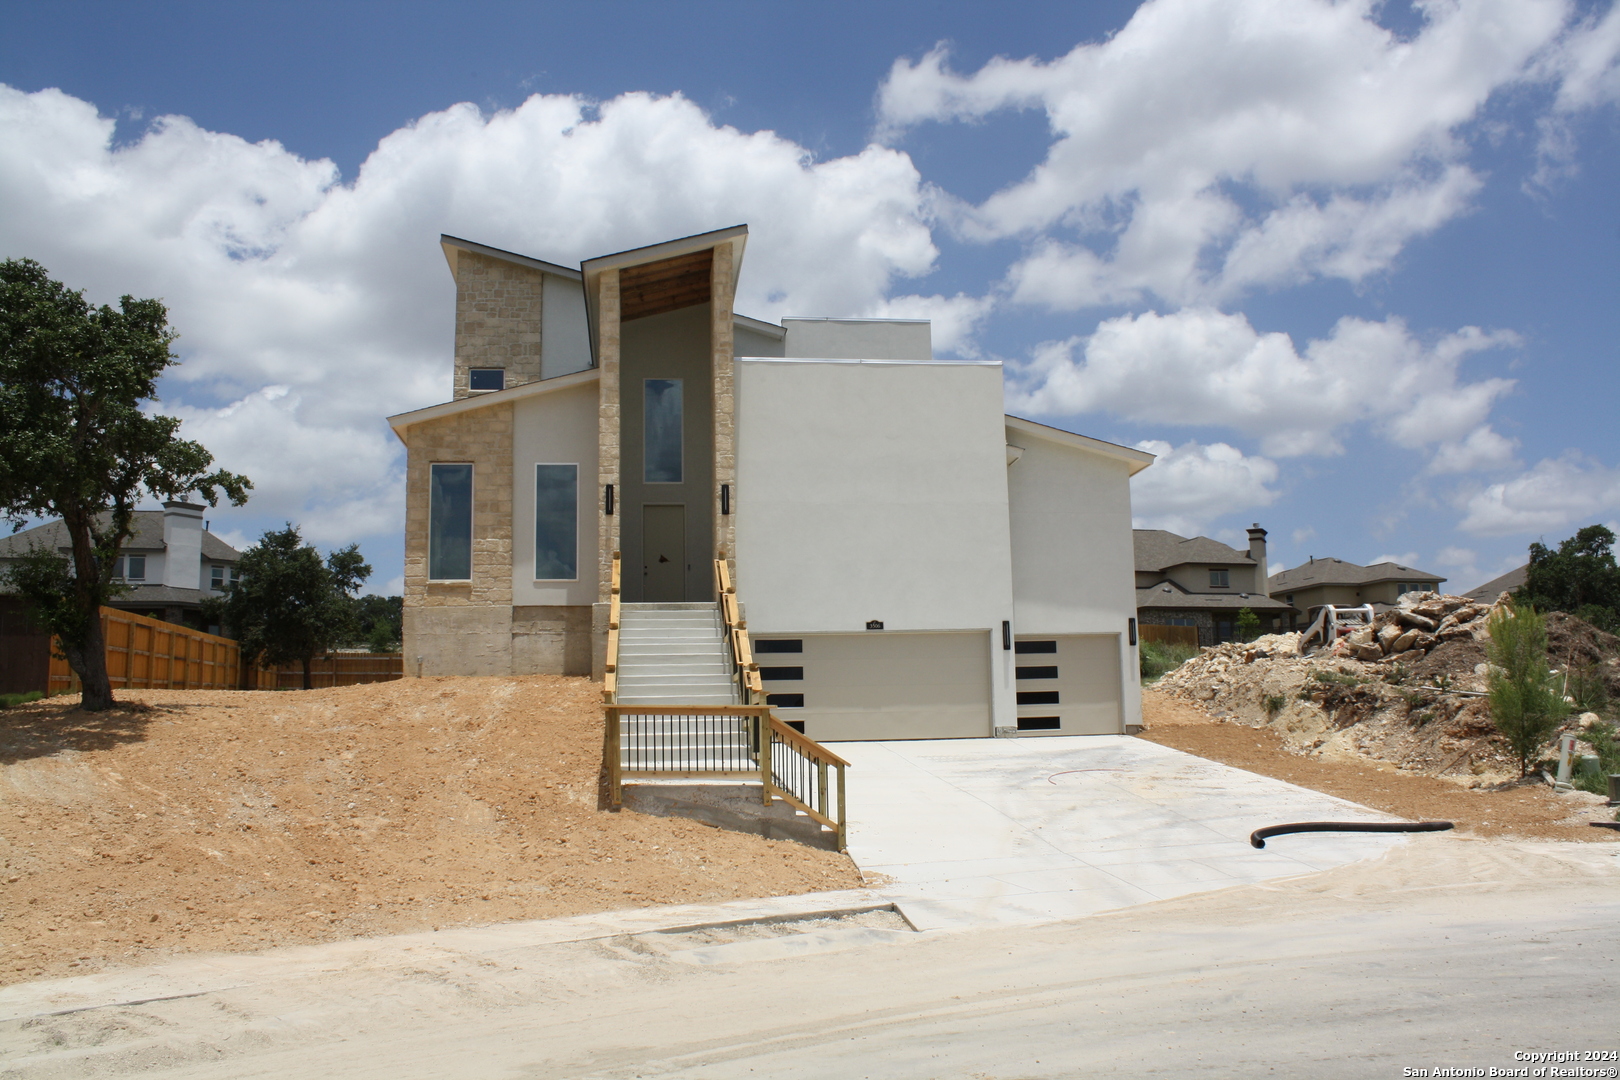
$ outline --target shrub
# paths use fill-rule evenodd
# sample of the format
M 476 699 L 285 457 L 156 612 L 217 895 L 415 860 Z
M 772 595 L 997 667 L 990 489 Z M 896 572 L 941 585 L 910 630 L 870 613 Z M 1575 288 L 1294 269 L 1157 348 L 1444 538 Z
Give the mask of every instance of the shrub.
M 1140 676 L 1145 680 L 1155 680 L 1197 654 L 1198 650 L 1194 647 L 1180 644 L 1145 641 L 1141 641 L 1139 649 Z
M 1573 786 L 1596 794 L 1607 795 L 1607 775 L 1620 773 L 1620 741 L 1616 727 L 1601 721 L 1591 725 L 1583 734 L 1583 738 L 1591 744 L 1600 762 L 1599 772 L 1595 775 L 1589 773 L 1572 775 Z
M 1283 694 L 1278 693 L 1267 695 L 1263 700 L 1263 705 L 1268 717 L 1273 719 L 1285 708 L 1287 701 Z
M 1595 664 L 1572 666 L 1567 670 L 1565 678 L 1565 695 L 1572 700 L 1575 709 L 1581 712 L 1603 712 L 1609 704 L 1609 696 L 1600 671 Z
M 42 699 L 45 695 L 37 690 L 23 693 L 7 694 L 0 694 L 0 708 L 7 708 Z
M 1527 775 L 1542 746 L 1551 738 L 1569 708 L 1561 696 L 1558 678 L 1547 667 L 1547 635 L 1544 619 L 1531 607 L 1504 606 L 1491 616 L 1486 627 L 1490 636 L 1486 652 L 1491 665 L 1486 683 L 1492 721 L 1507 740 L 1521 767 L 1521 776 Z

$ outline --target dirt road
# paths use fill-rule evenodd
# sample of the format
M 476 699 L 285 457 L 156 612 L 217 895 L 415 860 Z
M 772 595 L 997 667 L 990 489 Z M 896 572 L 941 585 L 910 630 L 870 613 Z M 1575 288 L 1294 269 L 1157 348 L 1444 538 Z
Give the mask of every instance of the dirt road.
M 353 1080 L 549 1078 L 999 1078 L 1296 1076 L 1318 1078 L 1400 1077 L 1406 1068 L 1513 1066 L 1516 1051 L 1616 1051 L 1612 1003 L 1620 961 L 1620 860 L 1597 845 L 1513 843 L 1428 835 L 1381 859 L 1263 886 L 1245 886 L 1044 927 L 924 935 L 822 955 L 794 956 L 785 949 L 730 963 L 697 965 L 642 935 L 526 948 L 401 949 L 380 941 L 364 958 L 335 963 L 318 950 L 273 980 L 255 981 L 223 960 L 211 972 L 229 987 L 189 997 L 0 1023 L 0 1077 L 87 1080 L 135 1075 L 194 1080 L 340 1076 Z

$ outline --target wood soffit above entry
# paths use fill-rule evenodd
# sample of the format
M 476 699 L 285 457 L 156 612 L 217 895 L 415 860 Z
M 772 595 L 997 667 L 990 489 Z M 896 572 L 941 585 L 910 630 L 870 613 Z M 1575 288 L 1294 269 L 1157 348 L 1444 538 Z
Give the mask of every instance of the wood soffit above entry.
M 709 302 L 711 298 L 711 275 L 714 249 L 708 248 L 698 252 L 626 268 L 620 271 L 620 321 L 628 321 L 665 313 Z

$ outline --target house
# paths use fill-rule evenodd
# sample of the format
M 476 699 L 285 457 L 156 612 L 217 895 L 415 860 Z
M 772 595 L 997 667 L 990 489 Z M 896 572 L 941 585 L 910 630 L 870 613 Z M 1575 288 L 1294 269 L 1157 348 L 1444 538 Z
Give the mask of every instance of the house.
M 1121 732 L 1140 723 L 1131 563 L 1129 477 L 1152 463 L 1152 455 L 1003 414 L 1000 364 L 934 360 L 927 321 L 810 318 L 763 322 L 732 311 L 748 230 L 742 225 L 563 266 L 450 236 L 440 238 L 457 293 L 452 400 L 389 418 L 408 455 L 403 649 L 408 675 L 544 673 L 603 676 L 613 556 L 621 552 L 626 608 L 713 608 L 717 553 L 732 573 L 769 698 L 781 716 L 817 740 Z
M 1334 558 L 1317 558 L 1313 556 L 1308 562 L 1272 576 L 1268 582 L 1271 598 L 1282 600 L 1293 609 L 1291 628 L 1304 628 L 1314 619 L 1316 610 L 1325 605 L 1356 606 L 1371 604 L 1378 610 L 1393 606 L 1404 593 L 1415 591 L 1437 591 L 1445 577 L 1389 562 L 1362 566 Z
M 1164 530 L 1133 530 L 1137 614 L 1142 626 L 1196 626 L 1199 644 L 1206 647 L 1235 638 L 1238 615 L 1246 608 L 1259 617 L 1262 633 L 1280 629 L 1289 610 L 1286 604 L 1270 599 L 1261 587 L 1266 579 L 1266 531 L 1256 524 L 1248 530 L 1249 549 L 1246 553 L 1204 536 L 1189 538 Z
M 162 511 L 136 511 L 133 516 L 133 533 L 116 558 L 114 578 L 126 585 L 128 590 L 109 602 L 109 606 L 217 634 L 219 628 L 206 626 L 201 604 L 209 597 L 222 595 L 229 583 L 237 579 L 238 552 L 206 529 L 203 506 L 179 501 L 168 501 Z M 57 520 L 0 539 L 0 572 L 16 557 L 37 546 L 53 548 L 65 556 L 71 552 L 64 524 Z
M 1502 592 L 1515 592 L 1526 584 L 1529 564 L 1527 563 L 1479 586 L 1462 595 L 1477 602 L 1489 604 L 1494 602 Z

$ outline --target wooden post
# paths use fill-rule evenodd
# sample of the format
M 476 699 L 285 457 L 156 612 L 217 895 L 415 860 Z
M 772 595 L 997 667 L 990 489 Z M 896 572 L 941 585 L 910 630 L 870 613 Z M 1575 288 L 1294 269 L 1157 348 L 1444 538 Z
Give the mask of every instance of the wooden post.
M 608 771 L 610 808 L 616 810 L 622 806 L 622 770 L 620 736 L 620 717 L 618 709 L 612 706 L 604 708 L 605 720 L 605 730 L 604 734 L 606 763 Z
M 838 775 L 837 822 L 837 842 L 839 852 L 845 851 L 847 847 L 847 831 L 845 797 L 846 783 L 846 775 L 845 766 L 841 764 L 836 766 Z
M 754 720 L 759 734 L 758 743 L 760 750 L 760 762 L 762 785 L 762 805 L 771 806 L 773 802 L 772 765 L 774 732 L 772 730 L 768 713 L 755 713 Z

